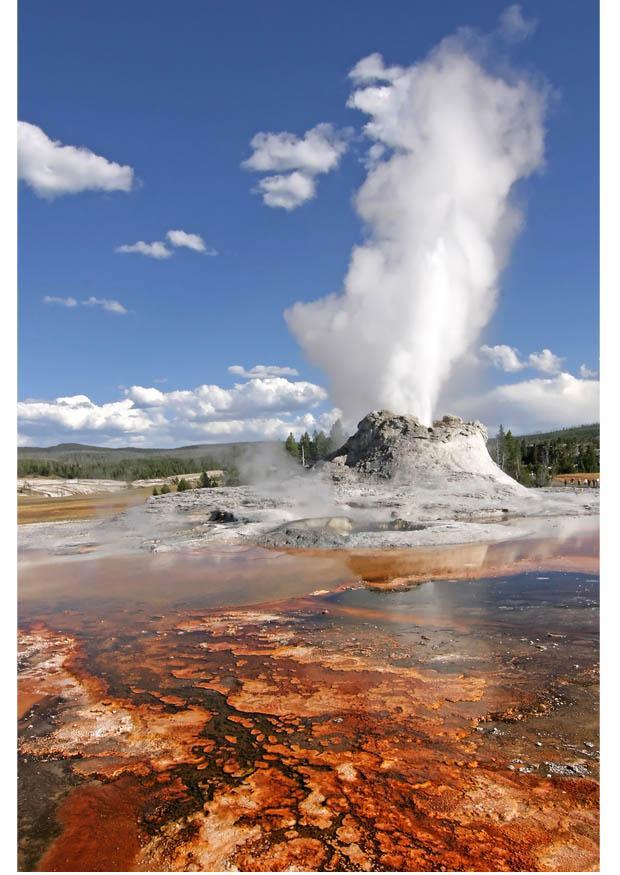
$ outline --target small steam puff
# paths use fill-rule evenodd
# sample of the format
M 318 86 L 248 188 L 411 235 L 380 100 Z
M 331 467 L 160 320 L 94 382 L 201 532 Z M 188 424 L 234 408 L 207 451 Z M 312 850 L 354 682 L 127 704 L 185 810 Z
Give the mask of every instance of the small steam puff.
M 368 241 L 353 249 L 342 295 L 332 295 L 310 303 L 297 303 L 284 314 L 289 327 L 312 362 L 323 369 L 331 381 L 331 397 L 350 421 L 377 407 L 414 415 L 430 425 L 439 392 L 458 359 L 470 349 L 495 308 L 499 275 L 506 261 L 511 241 L 521 225 L 521 215 L 509 199 L 514 182 L 529 175 L 543 163 L 546 90 L 521 77 L 501 78 L 486 71 L 460 36 L 443 40 L 423 62 L 406 68 L 385 66 L 377 53 L 361 60 L 349 74 L 356 87 L 347 104 L 370 116 L 364 132 L 373 141 L 366 179 L 356 196 L 356 210 L 368 227 Z

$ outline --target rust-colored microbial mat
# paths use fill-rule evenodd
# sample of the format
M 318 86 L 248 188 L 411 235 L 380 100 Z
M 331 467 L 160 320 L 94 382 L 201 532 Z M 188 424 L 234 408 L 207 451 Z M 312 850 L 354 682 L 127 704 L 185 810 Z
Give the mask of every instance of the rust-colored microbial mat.
M 97 561 L 89 557 L 24 565 L 21 575 L 20 646 L 20 869 L 49 871 L 380 870 L 425 871 L 460 870 L 596 870 L 598 866 L 598 586 L 595 538 L 564 544 L 528 542 L 427 551 L 300 556 L 245 549 Z

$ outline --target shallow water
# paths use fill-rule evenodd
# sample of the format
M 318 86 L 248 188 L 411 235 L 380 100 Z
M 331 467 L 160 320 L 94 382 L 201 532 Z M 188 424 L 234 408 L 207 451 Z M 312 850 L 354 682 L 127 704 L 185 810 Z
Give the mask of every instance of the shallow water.
M 20 722 L 20 868 L 48 870 L 168 870 L 393 869 L 406 871 L 448 869 L 594 869 L 598 859 L 598 607 L 597 532 L 588 531 L 565 540 L 544 539 L 415 551 L 302 554 L 236 548 L 101 559 L 76 557 L 48 564 L 25 564 L 20 575 L 20 685 L 24 717 Z

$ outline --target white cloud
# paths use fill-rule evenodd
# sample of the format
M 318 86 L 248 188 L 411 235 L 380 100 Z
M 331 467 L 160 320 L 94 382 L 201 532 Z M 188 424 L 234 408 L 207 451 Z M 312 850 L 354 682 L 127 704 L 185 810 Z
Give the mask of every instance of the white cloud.
M 496 345 L 492 347 L 484 345 L 479 348 L 481 353 L 495 368 L 507 372 L 515 372 L 523 369 L 526 365 L 520 360 L 518 350 L 507 345 Z
M 276 171 L 274 175 L 262 179 L 255 190 L 263 195 L 263 202 L 268 206 L 292 210 L 316 196 L 315 176 L 327 173 L 336 168 L 348 145 L 349 130 L 337 130 L 332 124 L 322 123 L 307 131 L 302 139 L 289 132 L 270 133 L 260 132 L 251 139 L 252 155 L 242 163 L 242 167 L 250 171 L 261 172 Z
M 137 407 L 145 408 L 162 406 L 165 402 L 165 394 L 156 388 L 152 387 L 147 387 L 133 386 L 125 390 L 125 394 L 135 403 Z
M 515 43 L 521 41 L 533 34 L 537 26 L 537 21 L 534 19 L 526 19 L 523 14 L 520 4 L 512 4 L 503 11 L 500 17 L 500 34 L 509 42 Z
M 351 70 L 348 75 L 356 85 L 379 81 L 388 82 L 393 82 L 405 73 L 405 69 L 399 66 L 385 67 L 381 54 L 375 52 L 361 59 Z
M 598 377 L 598 372 L 587 367 L 585 363 L 580 365 L 580 374 L 581 378 L 586 379 L 592 379 Z
M 116 191 L 130 191 L 133 184 L 133 169 L 108 160 L 83 147 L 64 145 L 51 139 L 36 125 L 21 121 L 18 124 L 18 177 L 31 187 L 38 196 L 50 199 L 59 196 L 78 193 L 89 190 Z
M 140 432 L 147 431 L 153 426 L 147 415 L 142 411 L 134 407 L 133 402 L 129 399 L 98 405 L 84 395 L 55 398 L 54 402 L 29 400 L 18 403 L 18 418 L 25 428 L 35 425 L 44 425 L 46 429 L 60 428 L 62 433 L 81 432 Z
M 290 430 L 296 431 L 318 428 L 328 428 L 335 417 L 331 412 L 314 412 L 328 397 L 323 387 L 304 381 L 291 381 L 281 377 L 251 378 L 230 388 L 209 384 L 202 385 L 190 390 L 162 391 L 154 387 L 132 386 L 124 391 L 125 397 L 120 401 L 98 404 L 84 395 L 60 397 L 50 401 L 26 400 L 19 403 L 18 410 L 21 433 L 30 441 L 36 433 L 36 444 L 44 444 L 68 438 L 90 442 L 116 444 L 136 441 L 141 437 L 151 445 L 162 445 L 231 439 L 285 438 Z
M 269 176 L 261 180 L 255 189 L 263 195 L 263 202 L 270 207 L 279 207 L 289 211 L 295 209 L 316 196 L 316 187 L 314 179 L 301 172 L 295 171 L 289 174 Z
M 79 301 L 72 297 L 44 296 L 43 303 L 58 305 L 67 308 L 74 308 L 79 306 L 90 307 L 100 307 L 109 312 L 124 315 L 130 312 L 119 301 L 112 299 L 91 297 Z
M 528 362 L 529 366 L 543 373 L 551 374 L 555 374 L 560 372 L 563 359 L 555 354 L 546 347 L 541 352 L 535 353 L 531 353 L 528 358 Z
M 43 302 L 47 304 L 53 304 L 62 306 L 68 308 L 73 308 L 78 306 L 78 302 L 75 298 L 71 297 L 45 296 L 44 295 Z
M 158 241 L 147 243 L 143 241 L 138 241 L 133 244 L 125 244 L 117 247 L 116 251 L 120 253 L 136 253 L 157 259 L 167 259 L 173 254 L 171 250 L 167 248 L 164 242 Z
M 242 166 L 248 170 L 268 172 L 273 171 L 279 172 L 297 169 L 302 170 L 311 175 L 326 173 L 335 168 L 347 148 L 346 133 L 340 132 L 331 124 L 323 123 L 306 132 L 302 139 L 289 132 L 271 133 L 260 132 L 253 137 L 250 144 L 254 151 L 250 158 L 243 162 Z
M 100 299 L 92 296 L 80 302 L 83 306 L 94 307 L 100 307 L 104 310 L 117 314 L 124 315 L 128 313 L 128 311 L 118 300 L 104 298 Z
M 484 395 L 460 400 L 450 407 L 468 419 L 478 418 L 493 430 L 501 423 L 515 433 L 525 433 L 594 422 L 599 420 L 599 382 L 594 380 L 584 380 L 564 372 L 549 378 L 536 378 L 512 384 L 497 386 Z
M 294 368 L 283 366 L 257 364 L 253 368 L 246 370 L 243 366 L 237 365 L 228 366 L 228 372 L 237 376 L 240 376 L 244 378 L 282 376 L 290 376 L 295 377 L 299 375 L 298 371 Z
M 167 238 L 171 244 L 176 247 L 183 247 L 212 256 L 218 255 L 217 251 L 211 247 L 208 247 L 203 239 L 200 235 L 186 232 L 179 229 L 177 230 L 169 230 L 166 235 Z

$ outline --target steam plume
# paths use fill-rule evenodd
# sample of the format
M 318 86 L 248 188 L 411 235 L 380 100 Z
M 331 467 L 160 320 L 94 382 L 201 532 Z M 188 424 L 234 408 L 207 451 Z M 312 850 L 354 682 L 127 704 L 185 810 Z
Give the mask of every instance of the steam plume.
M 298 303 L 285 313 L 287 323 L 313 363 L 322 368 L 330 379 L 332 400 L 352 419 L 378 407 L 415 415 L 429 424 L 439 392 L 458 359 L 470 349 L 495 308 L 499 276 L 522 218 L 510 199 L 513 185 L 543 164 L 546 92 L 523 77 L 495 75 L 485 70 L 463 35 L 443 40 L 424 61 L 409 67 L 386 67 L 377 53 L 361 60 L 349 74 L 355 88 L 347 104 L 370 116 L 363 131 L 373 141 L 367 156 L 368 175 L 356 196 L 356 210 L 368 228 L 368 240 L 353 249 L 342 293 L 308 303 Z

